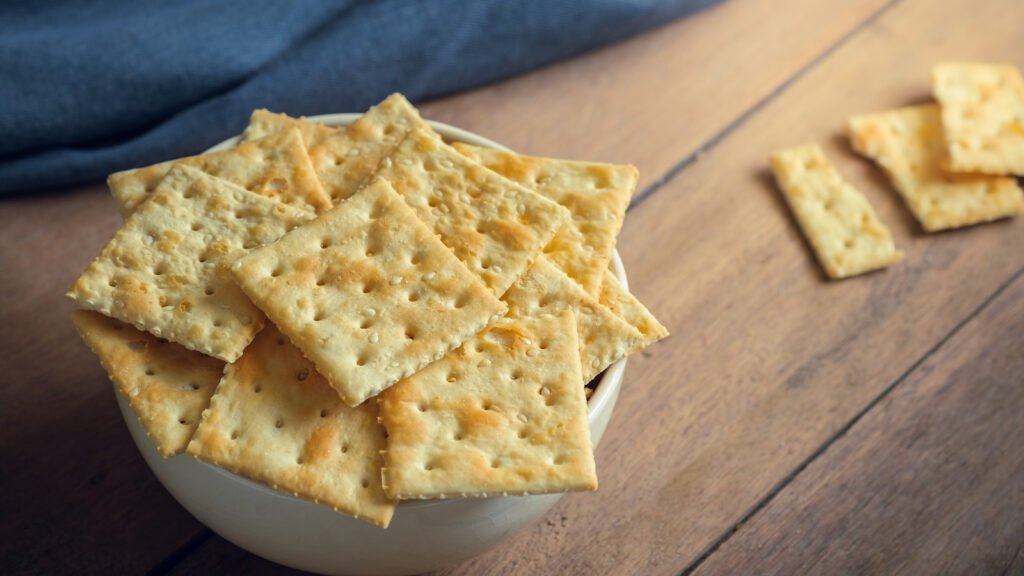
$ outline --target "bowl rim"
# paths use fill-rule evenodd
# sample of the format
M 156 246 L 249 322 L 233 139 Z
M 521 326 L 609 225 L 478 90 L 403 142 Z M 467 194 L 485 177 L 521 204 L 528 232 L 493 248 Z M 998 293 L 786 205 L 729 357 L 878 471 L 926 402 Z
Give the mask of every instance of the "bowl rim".
M 628 358 L 623 357 L 605 369 L 588 402 L 588 423 L 594 415 L 608 409 L 608 405 L 617 397 L 616 390 L 620 388 Z M 513 152 L 510 148 L 474 133 L 442 122 L 425 119 L 428 124 L 447 141 L 455 141 L 508 152 Z M 200 460 L 195 460 L 215 472 L 250 486 L 269 496 L 301 501 L 306 500 L 272 488 L 263 484 Z M 330 126 L 347 126 L 361 117 L 362 113 L 333 113 L 303 117 L 307 121 L 320 123 Z M 397 507 L 408 508 L 442 505 L 448 502 L 464 500 L 464 498 L 401 500 L 397 502 Z M 628 280 L 618 250 L 614 249 L 610 269 L 624 288 L 628 290 Z M 223 141 L 207 149 L 203 153 L 222 151 L 235 146 L 240 142 L 243 135 L 239 134 Z

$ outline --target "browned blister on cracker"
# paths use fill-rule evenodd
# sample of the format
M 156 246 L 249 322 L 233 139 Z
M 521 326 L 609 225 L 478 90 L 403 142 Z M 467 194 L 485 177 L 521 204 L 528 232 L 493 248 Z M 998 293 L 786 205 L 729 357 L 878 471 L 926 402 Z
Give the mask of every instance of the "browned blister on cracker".
M 307 356 L 349 405 L 357 405 L 450 351 L 504 313 L 506 308 L 430 231 L 385 181 L 377 181 L 309 224 L 289 234 L 271 246 L 255 251 L 234 265 L 234 276 L 246 293 Z
M 147 332 L 228 362 L 236 360 L 264 323 L 264 316 L 232 281 L 228 269 L 235 259 L 255 248 L 274 241 L 288 230 L 312 218 L 312 214 L 257 195 L 191 167 L 179 165 L 172 167 L 149 201 L 142 204 L 124 223 L 96 258 L 70 288 L 67 295 L 82 306 L 119 319 Z
M 889 176 L 893 184 L 925 231 L 930 232 L 972 225 L 1012 216 L 1024 212 L 1024 195 L 1014 178 L 1008 177 L 952 173 L 945 170 L 946 153 L 939 107 L 935 105 L 924 105 L 876 114 L 854 117 L 849 121 L 848 130 L 854 149 L 877 162 Z
M 187 449 L 190 455 L 302 498 L 330 506 L 336 510 L 386 528 L 393 514 L 395 503 L 383 493 L 380 472 L 382 465 L 380 453 L 385 447 L 384 429 L 378 422 L 378 409 L 374 402 L 355 408 L 347 407 L 308 360 L 272 325 L 267 325 L 238 361 L 228 367 Z
M 402 499 L 500 496 L 597 489 L 597 482 L 588 422 L 585 392 L 581 381 L 575 321 L 570 311 L 558 315 L 502 320 L 467 342 L 462 347 L 383 393 L 379 399 L 382 421 L 388 433 L 382 476 L 387 494 Z
M 92 311 L 76 310 L 71 317 L 82 338 L 97 357 L 118 390 L 123 396 L 161 455 L 168 457 L 184 452 L 198 424 L 202 411 L 207 408 L 224 368 L 224 362 L 195 352 L 136 329 L 127 324 Z
M 634 166 L 609 164 L 527 156 L 509 152 L 456 143 L 454 147 L 461 153 L 503 176 L 526 187 L 567 208 L 572 218 L 559 229 L 544 250 L 547 257 L 556 266 L 582 285 L 589 294 L 598 294 L 603 275 L 612 257 L 617 236 L 622 226 L 626 211 L 637 184 L 638 172 Z

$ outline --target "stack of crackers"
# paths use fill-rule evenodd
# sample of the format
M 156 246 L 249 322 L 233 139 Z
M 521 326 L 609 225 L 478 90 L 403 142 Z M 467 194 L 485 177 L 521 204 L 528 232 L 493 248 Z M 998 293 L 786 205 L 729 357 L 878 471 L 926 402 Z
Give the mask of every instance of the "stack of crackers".
M 588 385 L 612 363 L 668 335 L 666 329 L 607 270 L 638 174 L 635 167 L 541 158 L 444 142 L 400 94 L 381 102 L 348 127 L 332 127 L 257 110 L 237 147 L 111 175 L 108 182 L 125 218 L 122 227 L 67 292 L 84 309 L 74 312 L 75 324 L 164 457 L 183 453 L 386 528 L 398 500 L 529 494 L 596 489 L 597 481 L 587 416 Z
M 848 122 L 848 132 L 854 149 L 881 166 L 925 232 L 934 232 L 992 221 L 1024 213 L 1024 195 L 1015 177 L 1024 175 L 1024 78 L 1014 66 L 970 63 L 940 63 L 932 71 L 933 93 L 938 103 L 855 117 Z M 826 273 L 834 280 L 882 268 L 901 260 L 904 254 L 895 247 L 890 230 L 881 222 L 864 195 L 843 180 L 818 146 L 811 145 L 780 151 L 771 157 L 772 168 L 787 200 Z

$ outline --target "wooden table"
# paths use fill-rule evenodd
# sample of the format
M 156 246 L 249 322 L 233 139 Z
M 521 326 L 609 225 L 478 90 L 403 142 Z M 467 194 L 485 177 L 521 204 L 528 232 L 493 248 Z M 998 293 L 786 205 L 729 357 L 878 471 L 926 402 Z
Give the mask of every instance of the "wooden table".
M 454 574 L 1024 573 L 1024 218 L 942 234 L 924 235 L 876 168 L 853 155 L 840 132 L 848 116 L 927 100 L 930 65 L 941 59 L 1024 62 L 1021 34 L 1024 5 L 1017 0 L 846 0 L 735 0 L 621 44 L 490 87 L 423 105 L 424 115 L 467 128 L 528 153 L 636 163 L 643 178 L 618 245 L 635 291 L 674 333 L 670 339 L 631 360 L 616 413 L 597 453 L 601 487 L 596 494 L 568 495 L 540 522 L 484 556 L 450 571 Z M 120 220 L 102 185 L 56 195 L 0 201 L 0 294 L 0 361 L 3 365 L 0 572 L 79 573 L 281 573 L 287 571 L 240 550 L 199 525 L 160 487 L 133 446 L 99 365 L 73 332 L 62 292 L 116 228 Z M 844 175 L 867 195 L 906 253 L 905 262 L 888 271 L 836 283 L 825 281 L 766 172 L 766 157 L 774 148 L 819 141 Z

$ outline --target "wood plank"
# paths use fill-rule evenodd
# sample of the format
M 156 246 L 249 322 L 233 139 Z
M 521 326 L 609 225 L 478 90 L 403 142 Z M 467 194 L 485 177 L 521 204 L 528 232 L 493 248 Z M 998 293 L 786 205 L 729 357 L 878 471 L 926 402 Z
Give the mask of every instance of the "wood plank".
M 758 501 L 957 325 L 967 314 L 1024 265 L 1022 219 L 950 233 L 924 236 L 877 170 L 854 156 L 839 134 L 848 115 L 902 105 L 927 96 L 930 64 L 945 57 L 1024 61 L 1018 46 L 1022 5 L 1009 0 L 932 2 L 904 0 L 817 66 L 630 214 L 619 245 L 636 292 L 666 323 L 675 335 L 631 363 L 617 411 L 597 455 L 601 487 L 597 494 L 567 496 L 548 518 L 496 550 L 450 573 L 671 573 L 680 571 L 755 506 Z M 766 156 L 775 149 L 810 141 L 821 141 L 844 175 L 867 194 L 908 254 L 904 262 L 891 270 L 837 283 L 826 283 L 766 172 Z
M 641 189 L 660 177 L 856 27 L 891 2 L 887 0 L 850 0 L 842 2 L 821 2 L 813 0 L 789 0 L 783 5 L 773 0 L 732 0 L 625 42 L 493 86 L 428 103 L 421 108 L 425 116 L 475 131 L 522 152 L 568 158 L 636 163 L 641 172 Z
M 913 574 L 1000 574 L 1024 572 L 1024 449 L 1022 376 L 1024 368 L 1024 281 L 1020 277 L 833 445 L 700 566 L 695 574 Z
M 0 511 L 0 565 L 6 573 L 143 573 L 189 539 L 201 527 L 162 489 L 137 452 L 117 408 L 112 386 L 93 355 L 80 341 L 70 321 L 71 304 L 62 293 L 114 231 L 120 220 L 113 202 L 97 186 L 63 196 L 13 199 L 0 203 L 0 242 L 4 247 L 0 289 L 5 301 L 0 311 L 0 362 L 5 378 L 0 394 L 5 433 L 1 435 L 0 493 L 5 495 Z

